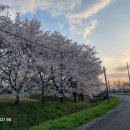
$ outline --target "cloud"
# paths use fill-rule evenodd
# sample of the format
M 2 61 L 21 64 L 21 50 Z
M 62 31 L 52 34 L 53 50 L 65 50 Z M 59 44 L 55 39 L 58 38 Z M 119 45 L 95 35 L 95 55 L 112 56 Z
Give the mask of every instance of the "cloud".
M 95 20 L 96 21 L 91 21 L 90 25 L 88 25 L 85 29 L 83 33 L 84 38 L 85 38 L 90 35 L 95 28 L 98 22 Z
M 2 4 L 8 4 L 11 8 L 13 11 L 17 11 L 16 10 L 21 12 L 23 14 L 29 13 L 33 13 L 38 9 L 49 12 L 50 13 L 53 15 L 60 15 L 73 10 L 78 7 L 79 4 L 80 6 L 81 0 L 17 0 L 17 3 L 16 0 L 2 0 L 1 3 Z
M 67 17 L 70 27 L 70 31 L 74 32 L 78 34 L 82 34 L 84 38 L 88 38 L 86 37 L 89 36 L 96 27 L 97 23 L 97 20 L 92 20 L 91 19 L 90 24 L 86 25 L 87 22 L 85 21 L 89 21 L 88 19 L 92 16 L 96 14 L 103 9 L 109 4 L 110 4 L 111 0 L 97 0 L 97 1 L 88 7 L 84 9 L 78 13 L 71 13 L 67 15 Z
M 79 19 L 75 21 L 71 20 L 72 21 L 68 20 L 69 22 L 69 27 L 70 25 L 69 31 L 78 35 L 82 35 L 85 39 L 89 36 L 96 27 L 98 23 L 98 21 L 97 20 L 93 20 L 89 22 L 80 20 L 81 19 Z
M 119 71 L 123 72 L 128 70 L 127 69 L 126 66 L 120 66 L 118 67 L 114 70 Z
M 85 38 L 91 34 L 94 29 L 95 29 L 97 24 L 97 20 L 92 19 L 90 20 L 88 19 L 92 16 L 96 14 L 107 6 L 113 0 L 97 0 L 88 7 L 86 9 L 86 7 L 84 8 L 83 4 L 87 4 L 87 0 L 86 2 L 82 0 L 16 0 L 1 0 L 1 4 L 7 4 L 11 7 L 10 10 L 12 16 L 15 17 L 16 13 L 20 11 L 22 13 L 20 14 L 25 14 L 29 13 L 33 14 L 34 13 L 39 9 L 39 10 L 44 11 L 48 13 L 53 16 L 64 16 L 67 21 L 69 25 L 69 31 L 78 35 L 82 35 Z
M 83 25 L 81 20 L 74 20 L 74 21 L 70 19 L 68 19 L 69 27 L 69 31 L 71 32 L 79 35 L 82 34 L 84 26 Z
M 70 15 L 69 17 L 73 19 L 86 19 L 92 16 L 100 11 L 106 7 L 111 1 L 112 0 L 97 0 L 94 4 L 87 8 L 83 10 L 79 13 L 75 13 Z
M 34 0 L 16 0 L 18 1 L 12 0 L 1 0 L 1 4 L 3 4 L 7 5 L 8 4 L 11 10 L 15 15 L 17 11 L 18 12 L 21 12 L 21 14 L 32 13 L 34 13 L 36 8 L 36 1 Z
M 60 15 L 66 15 L 66 13 L 68 13 L 78 8 L 81 3 L 82 0 L 45 0 L 46 2 L 46 7 L 45 8 L 41 7 L 40 9 L 42 10 L 46 10 L 51 13 L 51 14 L 55 16 Z
M 62 29 L 64 28 L 64 25 L 62 23 L 58 23 L 59 28 Z
M 104 64 L 107 70 L 106 72 L 108 77 L 108 80 L 113 80 L 111 81 L 115 80 L 119 80 L 117 79 L 124 80 L 128 80 L 128 76 L 126 63 L 129 62 L 130 64 L 130 55 L 129 55 L 123 54 L 125 55 L 110 56 L 102 56 L 103 66 Z
M 108 77 L 113 78 L 122 78 L 126 77 L 127 79 L 127 73 L 118 73 L 120 72 L 116 73 L 107 74 Z

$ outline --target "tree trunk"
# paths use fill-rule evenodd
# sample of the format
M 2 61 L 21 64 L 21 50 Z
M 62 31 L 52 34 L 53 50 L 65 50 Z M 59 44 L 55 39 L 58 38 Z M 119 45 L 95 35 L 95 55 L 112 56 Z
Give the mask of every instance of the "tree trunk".
M 80 94 L 81 100 L 82 101 L 84 101 L 84 94 L 82 93 Z
M 60 98 L 60 103 L 63 103 L 64 101 L 64 97 L 62 95 Z
M 60 92 L 61 93 L 60 102 L 61 103 L 65 102 L 64 101 L 64 94 L 62 88 Z
M 77 102 L 77 93 L 75 92 L 73 92 L 73 96 L 74 102 Z
M 44 90 L 44 88 L 42 88 L 42 99 L 41 100 L 43 104 L 45 101 Z
M 43 104 L 45 101 L 44 94 L 42 92 L 42 100 L 41 98 Z
M 80 95 L 79 94 L 77 95 L 78 101 L 80 101 Z
M 19 94 L 17 92 L 16 96 L 15 105 L 19 105 Z

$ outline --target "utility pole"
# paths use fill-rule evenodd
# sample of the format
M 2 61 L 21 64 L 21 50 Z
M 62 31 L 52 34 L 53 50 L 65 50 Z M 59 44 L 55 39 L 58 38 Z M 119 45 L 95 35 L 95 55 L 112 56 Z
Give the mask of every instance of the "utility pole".
M 128 73 L 129 85 L 130 87 L 130 78 L 129 67 L 128 62 L 127 64 L 127 69 Z
M 110 92 L 111 94 L 110 82 L 108 79 L 108 87 L 109 93 L 109 97 L 111 97 Z
M 109 105 L 110 104 L 110 100 L 109 93 L 108 84 L 107 80 L 106 71 L 105 67 L 103 65 L 104 78 L 105 78 L 106 90 L 108 101 Z

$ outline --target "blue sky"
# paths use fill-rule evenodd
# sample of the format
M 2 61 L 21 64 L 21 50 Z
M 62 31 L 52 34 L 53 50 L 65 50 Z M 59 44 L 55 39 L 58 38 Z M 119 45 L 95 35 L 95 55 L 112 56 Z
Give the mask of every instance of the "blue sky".
M 14 19 L 16 12 L 20 11 L 23 18 L 37 18 L 41 20 L 42 24 L 42 30 L 58 31 L 62 34 L 73 40 L 78 42 L 81 44 L 89 44 L 96 47 L 98 54 L 103 62 L 103 65 L 107 67 L 108 78 L 111 80 L 116 80 L 120 79 L 123 80 L 127 80 L 127 74 L 125 66 L 126 66 L 126 62 L 130 62 L 130 53 L 129 49 L 130 45 L 130 0 L 16 0 L 18 1 L 12 0 L 1 0 L 1 4 L 8 4 L 10 7 L 9 11 Z

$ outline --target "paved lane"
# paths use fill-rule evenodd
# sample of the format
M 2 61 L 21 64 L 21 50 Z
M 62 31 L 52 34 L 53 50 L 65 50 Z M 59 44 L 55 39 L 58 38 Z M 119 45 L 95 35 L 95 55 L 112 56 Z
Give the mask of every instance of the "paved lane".
M 107 114 L 102 118 L 96 121 L 96 123 L 93 123 L 90 125 L 89 126 L 87 125 L 81 128 L 80 130 L 130 130 L 130 96 L 128 95 L 121 95 L 119 96 L 122 100 L 122 102 L 119 107 L 117 107 L 114 111 L 109 113 L 110 114 Z

